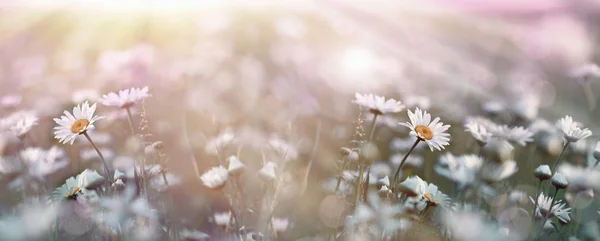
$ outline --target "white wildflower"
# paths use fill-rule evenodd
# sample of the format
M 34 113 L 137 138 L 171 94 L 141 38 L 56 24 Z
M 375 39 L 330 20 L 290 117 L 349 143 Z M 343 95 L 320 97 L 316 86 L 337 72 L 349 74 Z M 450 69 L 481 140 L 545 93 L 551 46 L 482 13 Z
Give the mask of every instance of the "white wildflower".
M 411 129 L 410 135 L 417 137 L 422 141 L 426 142 L 430 148 L 432 152 L 434 148 L 438 150 L 444 149 L 444 146 L 449 145 L 450 135 L 446 131 L 449 129 L 450 125 L 445 125 L 441 122 L 439 122 L 440 118 L 438 117 L 431 121 L 431 115 L 425 111 L 422 111 L 417 107 L 414 113 L 408 110 L 408 114 L 411 122 L 401 123 L 400 124 Z
M 209 188 L 217 190 L 220 189 L 225 186 L 226 183 L 228 178 L 228 173 L 227 169 L 221 166 L 217 166 L 219 167 L 214 167 L 212 168 L 201 176 L 201 179 L 204 185 Z
M 128 108 L 135 104 L 135 102 L 142 100 L 150 96 L 148 93 L 148 86 L 143 88 L 134 88 L 121 90 L 117 93 L 112 92 L 107 94 L 103 95 L 99 102 L 106 106 L 112 106 L 122 108 Z
M 402 102 L 392 99 L 387 100 L 381 96 L 376 96 L 372 94 L 368 94 L 362 95 L 364 94 L 355 93 L 355 100 L 352 102 L 369 109 L 370 112 L 374 114 L 383 115 L 389 113 L 397 113 L 403 110 L 406 107 L 400 103 Z
M 103 117 L 94 115 L 96 108 L 96 104 L 94 104 L 90 107 L 88 102 L 84 102 L 84 103 L 73 108 L 73 114 L 67 111 L 64 111 L 64 115 L 60 118 L 54 118 L 54 121 L 59 125 L 54 128 L 55 138 L 64 144 L 68 143 L 73 144 L 77 136 L 84 133 L 89 129 L 94 129 L 94 122 L 103 118 Z

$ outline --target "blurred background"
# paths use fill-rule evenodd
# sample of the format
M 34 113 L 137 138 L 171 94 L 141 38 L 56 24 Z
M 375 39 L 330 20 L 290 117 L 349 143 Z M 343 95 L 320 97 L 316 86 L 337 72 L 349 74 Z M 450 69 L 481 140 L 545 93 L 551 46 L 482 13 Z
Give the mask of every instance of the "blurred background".
M 259 169 L 265 156 L 262 146 L 274 137 L 290 143 L 299 151 L 289 178 L 301 182 L 307 170 L 317 130 L 320 139 L 310 171 L 306 195 L 291 195 L 278 206 L 279 216 L 298 216 L 293 223 L 303 233 L 315 233 L 320 231 L 319 206 L 325 195 L 322 181 L 334 176 L 340 147 L 347 146 L 355 130 L 359 108 L 351 103 L 355 92 L 376 94 L 400 100 L 409 108 L 422 107 L 451 125 L 452 140 L 448 151 L 457 154 L 469 152 L 472 144 L 462 126 L 465 117 L 512 110 L 521 115 L 524 126 L 539 116 L 553 121 L 568 113 L 596 133 L 599 129 L 595 95 L 600 88 L 597 78 L 582 79 L 572 74 L 574 70 L 599 60 L 598 36 L 600 17 L 600 1 L 594 0 L 512 0 L 346 1 L 340 0 L 264 1 L 0 1 L 0 114 L 3 118 L 18 110 L 33 110 L 41 119 L 28 137 L 26 145 L 48 148 L 54 145 L 64 147 L 70 158 L 68 168 L 53 176 L 46 185 L 50 191 L 69 177 L 98 163 L 86 161 L 95 155 L 84 141 L 71 146 L 62 145 L 52 138 L 53 119 L 85 100 L 95 101 L 104 94 L 126 88 L 148 86 L 152 96 L 134 109 L 137 123 L 142 112 L 148 122 L 152 140 L 164 142 L 168 171 L 181 180 L 168 191 L 175 203 L 173 210 L 187 226 L 200 226 L 213 211 L 225 211 L 227 206 L 220 197 L 202 186 L 191 163 L 195 160 L 201 173 L 217 164 L 220 158 L 209 151 L 211 142 L 225 133 L 234 135 L 239 142 L 236 148 L 223 150 L 222 157 L 240 153 L 240 159 L 255 169 Z M 112 164 L 130 155 L 126 115 L 113 108 L 99 106 L 97 113 L 109 118 L 98 122 L 94 133 Z M 381 118 L 375 140 L 379 143 L 382 161 L 395 154 L 394 146 L 408 135 L 408 129 L 397 127 L 396 122 L 407 120 L 406 114 Z M 423 166 L 415 170 L 445 189 L 443 179 L 432 174 L 432 166 L 439 154 L 425 150 Z M 6 183 L 2 197 L 3 208 L 9 207 L 17 202 Z M 526 170 L 510 179 L 512 183 L 533 182 L 534 177 Z M 246 174 L 250 184 L 256 175 Z M 10 148 L 3 148 L 4 155 L 10 154 Z M 529 160 L 522 156 L 519 166 Z M 249 187 L 249 193 L 261 194 Z

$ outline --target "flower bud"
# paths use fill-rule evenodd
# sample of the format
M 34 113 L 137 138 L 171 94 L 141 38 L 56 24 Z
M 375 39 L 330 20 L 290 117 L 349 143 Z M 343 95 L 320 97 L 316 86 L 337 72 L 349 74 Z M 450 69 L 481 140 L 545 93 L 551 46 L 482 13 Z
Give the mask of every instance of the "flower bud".
M 241 162 L 237 156 L 231 156 L 228 158 L 229 162 L 228 171 L 229 175 L 238 175 L 244 172 L 245 168 L 245 167 L 244 163 Z
M 534 172 L 535 177 L 542 181 L 550 179 L 552 177 L 552 173 L 549 166 L 547 165 L 541 165 L 535 169 Z
M 552 178 L 551 183 L 552 181 L 552 185 L 556 187 L 558 189 L 565 189 L 568 185 L 568 183 L 565 177 L 560 173 L 556 173 Z

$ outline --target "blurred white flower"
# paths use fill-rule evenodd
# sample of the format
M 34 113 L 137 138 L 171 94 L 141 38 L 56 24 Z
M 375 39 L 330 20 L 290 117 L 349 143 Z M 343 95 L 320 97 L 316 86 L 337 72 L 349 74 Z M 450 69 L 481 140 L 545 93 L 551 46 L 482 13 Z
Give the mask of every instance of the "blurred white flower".
M 231 212 L 222 212 L 220 213 L 214 213 L 213 218 L 216 225 L 224 227 L 228 226 L 232 218 L 232 216 Z
M 409 224 L 405 220 L 398 217 L 403 211 L 400 205 L 391 204 L 391 203 L 383 201 L 376 195 L 370 195 L 368 198 L 370 205 L 359 203 L 356 208 L 352 216 L 351 216 L 346 220 L 346 224 L 349 228 L 355 225 L 370 223 L 368 224 L 374 224 L 372 227 L 376 233 L 392 233 L 407 228 Z
M 553 133 L 557 132 L 555 125 L 544 119 L 535 119 L 528 127 L 528 129 L 535 134 L 542 133 L 542 132 L 547 133 Z
M 485 163 L 482 167 L 480 171 L 481 177 L 482 180 L 488 182 L 499 182 L 515 174 L 518 170 L 517 163 L 513 160 L 508 160 L 501 163 L 495 162 L 490 161 Z
M 179 185 L 182 181 L 180 177 L 176 175 L 171 172 L 167 172 L 164 176 L 162 175 L 154 175 L 150 178 L 149 182 L 149 186 L 158 191 L 165 191 L 169 189 L 171 187 Z
M 481 143 L 486 143 L 492 138 L 496 138 L 513 142 L 518 144 L 524 147 L 528 142 L 532 142 L 534 133 L 526 128 L 519 126 L 510 127 L 506 125 L 498 125 L 486 119 L 480 118 L 467 118 L 467 121 L 465 125 L 465 131 L 470 132 L 475 139 Z
M 492 114 L 494 115 L 502 112 L 506 110 L 506 105 L 505 107 L 504 103 L 497 101 L 488 101 L 484 103 L 483 103 L 481 107 L 486 113 Z
M 77 198 L 81 191 L 81 189 L 78 185 L 78 181 L 75 177 L 71 177 L 66 180 L 64 184 L 54 190 L 52 194 L 52 198 L 57 201 L 68 199 L 71 200 L 77 200 Z
M 297 148 L 293 145 L 281 139 L 277 138 L 272 138 L 269 142 L 269 146 L 274 150 L 278 152 L 281 156 L 285 158 L 286 161 L 292 160 L 296 160 L 299 156 Z
M 87 169 L 86 169 L 81 173 L 76 178 L 78 182 L 77 186 L 83 188 L 91 190 L 97 189 L 103 185 L 105 181 L 105 178 L 97 173 L 95 170 Z
M 220 152 L 221 152 L 236 140 L 235 136 L 231 130 L 226 130 L 222 132 L 217 136 L 207 142 L 205 146 L 205 152 L 208 154 L 212 155 L 216 155 Z
M 450 207 L 451 203 L 451 199 L 445 194 L 440 191 L 439 191 L 437 186 L 431 183 L 429 183 L 425 193 L 422 194 L 422 197 L 424 197 L 428 204 L 428 205 L 441 207 L 446 208 Z
M 371 174 L 376 177 L 378 178 L 382 178 L 382 177 L 391 175 L 392 171 L 392 167 L 387 163 L 383 162 L 378 162 L 371 165 Z
M 569 213 L 571 209 L 566 207 L 562 200 L 555 200 L 551 211 L 550 208 L 552 201 L 552 197 L 548 196 L 545 196 L 543 192 L 538 196 L 538 206 L 536 209 L 536 216 L 538 219 L 547 218 L 551 218 L 556 217 L 562 222 L 567 224 L 570 220 Z M 535 204 L 535 200 L 530 196 L 530 201 Z
M 449 179 L 455 182 L 460 186 L 463 187 L 474 182 L 477 178 L 477 174 L 483 164 L 483 160 L 477 155 L 469 155 L 455 156 L 449 153 L 446 153 L 440 157 L 438 161 L 434 167 L 436 173 Z
M 143 88 L 134 88 L 121 90 L 117 93 L 111 92 L 102 96 L 102 98 L 98 101 L 102 104 L 106 106 L 110 106 L 122 108 L 128 108 L 135 104 L 135 102 L 142 100 L 150 96 L 148 93 L 148 86 Z
M 442 222 L 452 235 L 453 240 L 470 241 L 478 241 L 482 240 L 495 241 L 502 241 L 506 240 L 506 237 L 499 226 L 495 223 L 488 221 L 487 217 L 478 212 L 464 211 L 455 211 L 453 212 L 444 212 L 442 218 Z
M 274 231 L 279 233 L 284 232 L 288 229 L 289 224 L 289 220 L 286 218 L 281 218 L 273 217 L 271 224 L 273 228 Z
M 211 237 L 209 235 L 203 232 L 196 230 L 194 230 L 184 229 L 180 231 L 180 234 L 179 234 L 182 239 L 188 241 L 194 241 L 207 240 Z
M 520 126 L 516 126 L 511 128 L 507 126 L 504 126 L 504 131 L 503 133 L 507 140 L 514 142 L 522 146 L 525 146 L 527 142 L 532 142 L 534 133 L 530 131 L 526 128 Z
M 54 128 L 55 139 L 59 139 L 59 143 L 60 142 L 64 144 L 68 143 L 73 144 L 77 136 L 84 133 L 89 129 L 94 129 L 94 122 L 103 118 L 102 116 L 98 116 L 94 115 L 96 108 L 96 104 L 94 104 L 90 107 L 87 101 L 82 104 L 78 105 L 73 108 L 73 114 L 72 114 L 65 110 L 64 115 L 60 118 L 56 118 L 52 119 L 59 125 Z
M 540 103 L 540 99 L 537 95 L 528 94 L 527 95 L 514 103 L 510 108 L 515 116 L 519 118 L 522 121 L 528 122 L 534 120 L 538 115 Z
M 600 169 L 596 168 L 588 168 L 577 166 L 567 163 L 562 163 L 558 168 L 558 172 L 562 173 L 565 177 L 571 187 L 581 190 L 592 188 L 596 189 L 600 188 Z
M 469 121 L 464 125 L 465 127 L 465 131 L 471 133 L 471 134 L 475 140 L 479 141 L 481 143 L 487 143 L 488 139 L 492 137 L 493 135 L 492 133 L 487 130 L 484 126 L 477 123 L 473 121 Z
M 228 171 L 230 175 L 238 175 L 244 172 L 245 168 L 245 164 L 241 162 L 237 156 L 230 156 L 228 159 L 229 164 L 228 167 Z
M 21 159 L 24 163 L 27 170 L 27 174 L 42 180 L 47 176 L 67 166 L 68 162 L 66 158 L 63 150 L 55 146 L 47 150 L 39 148 L 34 148 L 30 147 L 23 150 L 19 153 Z
M 277 177 L 275 170 L 276 166 L 276 164 L 272 162 L 267 162 L 259 171 L 259 175 L 263 180 L 270 181 L 275 181 Z
M 421 109 L 417 108 L 414 113 L 408 110 L 408 114 L 411 122 L 401 123 L 400 124 L 411 129 L 410 135 L 417 137 L 422 141 L 427 143 L 432 152 L 434 148 L 440 151 L 445 148 L 443 146 L 449 145 L 450 135 L 446 131 L 449 129 L 450 125 L 445 125 L 441 122 L 439 122 L 440 118 L 436 117 L 432 122 L 431 115 L 425 111 L 421 111 Z
M 7 117 L 0 119 L 0 130 L 10 131 L 12 133 L 16 136 L 20 138 L 28 132 L 35 126 L 38 125 L 39 120 L 35 113 L 31 111 L 18 111 L 13 113 Z
M 202 173 L 201 179 L 204 185 L 209 188 L 217 190 L 223 188 L 225 185 L 228 179 L 228 173 L 227 169 L 222 166 L 217 166 L 219 167 L 214 167 L 209 170 L 203 174 Z
M 410 176 L 404 181 L 398 185 L 398 189 L 402 192 L 409 196 L 415 196 L 420 197 L 427 192 L 427 182 L 423 181 L 419 176 Z
M 385 100 L 385 98 L 381 96 L 376 96 L 372 94 L 364 94 L 355 93 L 355 100 L 352 102 L 369 109 L 370 113 L 381 115 L 391 113 L 397 113 L 403 110 L 406 107 L 400 103 L 402 102 L 392 99 Z
M 572 70 L 570 74 L 571 77 L 575 78 L 578 82 L 583 83 L 587 82 L 591 78 L 600 78 L 600 67 L 594 63 L 588 63 Z
M 563 132 L 565 139 L 570 142 L 577 142 L 577 141 L 588 137 L 592 135 L 592 132 L 587 128 L 582 129 L 573 121 L 572 117 L 568 115 L 556 122 L 557 127 L 561 129 Z
M 56 221 L 57 216 L 61 210 L 59 205 L 43 203 L 35 203 L 33 204 L 24 204 L 18 211 L 17 215 L 12 215 L 4 214 L 0 220 L 0 237 L 4 240 L 18 241 L 33 240 L 43 240 L 49 237 L 45 236 L 51 229 Z

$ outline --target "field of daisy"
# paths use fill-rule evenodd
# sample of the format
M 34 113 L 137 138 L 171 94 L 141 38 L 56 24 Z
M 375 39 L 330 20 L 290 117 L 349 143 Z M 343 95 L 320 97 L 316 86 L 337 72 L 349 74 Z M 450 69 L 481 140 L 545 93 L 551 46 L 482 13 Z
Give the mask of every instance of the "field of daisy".
M 18 1 L 0 1 L 0 241 L 75 240 L 98 241 L 184 241 L 201 240 L 230 241 L 373 241 L 418 240 L 445 241 L 600 240 L 600 203 L 594 193 L 600 189 L 599 66 L 600 3 L 596 1 L 501 1 L 497 0 L 357 1 L 330 0 L 312 1 L 139 1 Z

